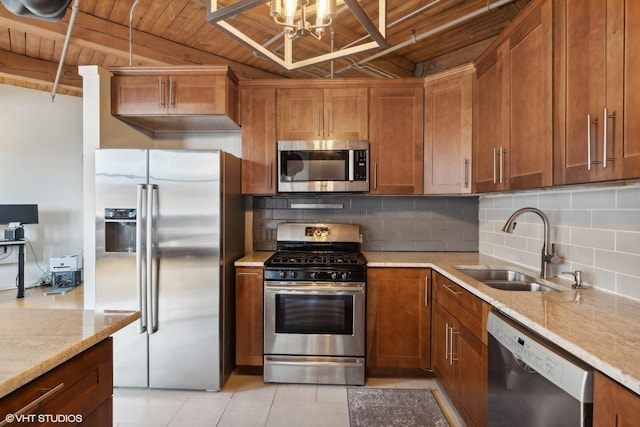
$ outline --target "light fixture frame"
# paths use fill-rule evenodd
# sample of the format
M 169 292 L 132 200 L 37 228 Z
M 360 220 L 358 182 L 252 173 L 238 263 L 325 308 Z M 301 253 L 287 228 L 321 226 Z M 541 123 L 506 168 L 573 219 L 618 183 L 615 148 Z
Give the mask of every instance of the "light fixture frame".
M 248 10 L 270 2 L 263 0 L 241 0 L 218 9 L 218 0 L 207 0 L 207 21 L 276 63 L 288 70 L 293 70 L 322 62 L 329 61 L 373 49 L 386 47 L 386 0 L 378 0 L 379 8 L 378 26 L 377 27 L 364 10 L 359 4 L 357 0 L 343 0 L 345 4 L 368 32 L 372 40 L 368 42 L 302 60 L 294 61 L 293 54 L 293 41 L 284 35 L 284 58 L 280 57 L 235 27 L 225 20 Z

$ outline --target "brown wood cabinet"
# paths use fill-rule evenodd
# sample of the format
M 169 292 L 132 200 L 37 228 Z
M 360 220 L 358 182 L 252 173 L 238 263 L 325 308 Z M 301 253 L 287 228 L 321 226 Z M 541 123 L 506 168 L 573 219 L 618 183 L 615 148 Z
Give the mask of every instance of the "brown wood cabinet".
M 423 194 L 423 106 L 424 90 L 422 80 L 417 80 L 415 86 L 398 84 L 397 87 L 375 87 L 370 89 L 370 118 L 369 122 L 371 194 L 388 195 Z
M 553 184 L 553 102 L 552 5 L 550 0 L 535 0 L 521 13 L 478 59 L 475 64 L 477 76 L 473 118 L 474 124 L 473 169 L 475 191 L 482 192 L 546 187 Z
M 486 426 L 488 422 L 487 408 L 488 402 L 488 355 L 486 325 L 486 317 L 489 309 L 488 305 L 458 285 L 437 272 L 433 272 L 433 342 L 433 371 L 439 379 L 467 425 Z
M 263 366 L 263 329 L 264 325 L 263 312 L 263 282 L 264 276 L 262 268 L 237 267 L 236 272 L 236 365 L 245 366 Z
M 122 120 L 152 132 L 225 130 L 238 128 L 238 97 L 237 80 L 232 72 L 225 66 L 212 66 L 184 67 L 175 66 L 171 67 L 113 67 L 109 69 L 113 74 L 111 85 L 112 98 L 111 113 Z
M 474 67 L 470 64 L 437 75 L 426 79 L 425 87 L 424 152 L 424 194 L 462 194 L 471 192 L 472 115 L 472 84 Z
M 627 389 L 600 372 L 596 371 L 594 375 L 594 402 L 593 425 L 601 427 L 628 427 L 640 425 L 640 396 Z
M 430 269 L 418 268 L 369 268 L 367 274 L 367 369 L 404 368 L 427 369 L 431 368 L 430 324 L 431 310 Z
M 43 418 L 41 423 L 38 417 L 55 416 L 66 416 L 69 423 L 63 424 L 96 427 L 109 427 L 113 425 L 112 405 L 113 383 L 113 357 L 112 338 L 107 338 L 45 374 L 18 389 L 0 400 L 0 413 L 5 414 L 14 414 L 27 407 L 25 411 L 20 413 L 34 418 L 33 422 L 25 423 L 25 425 L 62 425 L 62 421 Z
M 282 88 L 277 91 L 278 101 L 277 136 L 279 140 L 349 139 L 368 139 L 368 104 L 367 87 L 363 88 L 315 89 Z
M 276 126 L 274 118 L 276 113 L 276 88 L 256 88 L 246 87 L 241 90 L 242 147 L 242 194 L 275 194 L 277 189 L 276 182 Z
M 640 90 L 640 45 L 636 42 L 640 37 L 640 4 L 634 1 L 614 0 L 594 0 L 588 1 L 567 0 L 554 2 L 557 18 L 555 47 L 557 59 L 556 74 L 559 84 L 555 103 L 558 107 L 556 119 L 558 123 L 556 134 L 556 184 L 582 183 L 636 177 L 640 176 L 640 100 L 637 95 Z

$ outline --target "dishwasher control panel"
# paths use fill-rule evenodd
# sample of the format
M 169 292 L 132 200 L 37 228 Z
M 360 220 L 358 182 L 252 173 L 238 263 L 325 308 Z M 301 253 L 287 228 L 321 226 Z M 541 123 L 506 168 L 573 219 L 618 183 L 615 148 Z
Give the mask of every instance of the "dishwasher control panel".
M 570 360 L 568 355 L 564 355 L 560 349 L 555 350 L 540 337 L 533 332 L 527 330 L 521 325 L 490 312 L 488 317 L 487 326 L 489 335 L 496 339 L 505 349 L 509 351 L 523 368 L 533 370 L 570 394 L 577 399 L 588 402 L 593 400 L 584 400 L 587 394 L 592 396 L 592 381 L 593 369 L 577 360 Z

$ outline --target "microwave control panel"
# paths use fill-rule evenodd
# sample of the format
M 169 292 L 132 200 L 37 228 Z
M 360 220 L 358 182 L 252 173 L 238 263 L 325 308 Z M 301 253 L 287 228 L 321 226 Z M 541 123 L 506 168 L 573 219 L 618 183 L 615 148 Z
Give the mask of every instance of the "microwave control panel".
M 354 150 L 354 165 L 353 169 L 354 171 L 354 175 L 353 180 L 358 181 L 367 181 L 367 150 Z

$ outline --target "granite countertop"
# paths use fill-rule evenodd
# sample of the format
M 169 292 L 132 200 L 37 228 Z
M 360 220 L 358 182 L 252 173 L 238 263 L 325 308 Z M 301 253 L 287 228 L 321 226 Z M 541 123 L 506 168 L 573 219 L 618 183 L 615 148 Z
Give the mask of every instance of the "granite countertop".
M 2 342 L 0 350 L 0 398 L 3 397 L 89 348 L 140 317 L 140 313 L 135 311 L 96 312 L 91 310 L 73 309 L 0 307 L 0 335 Z
M 457 266 L 487 266 L 491 267 L 514 266 L 511 262 L 476 253 L 438 252 L 364 252 L 369 268 L 382 267 L 425 267 L 432 268 L 454 281 L 508 316 L 526 326 L 625 386 L 640 395 L 640 366 L 637 362 L 637 356 L 640 352 L 640 302 L 629 298 L 619 296 L 594 288 L 575 290 L 570 287 L 571 281 L 561 278 L 554 278 L 549 281 L 557 288 L 563 289 L 563 292 L 517 292 L 494 289 L 458 271 Z M 236 261 L 235 266 L 260 266 L 273 252 L 256 252 Z M 538 276 L 538 272 L 516 265 L 516 269 Z

